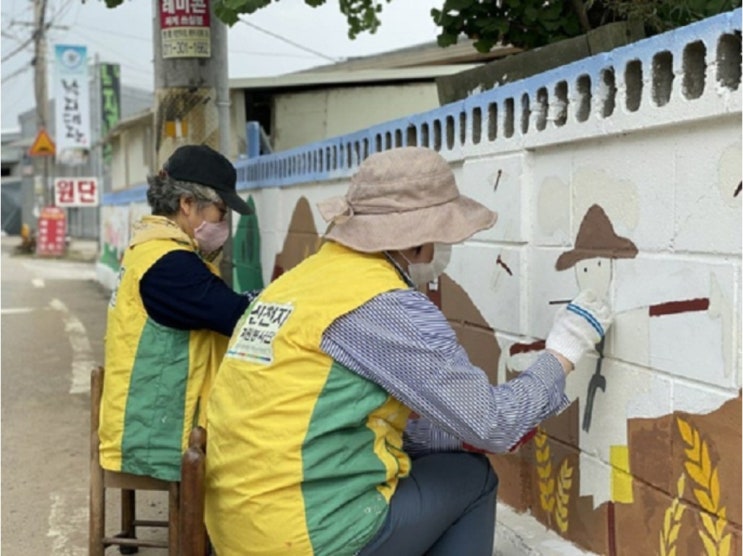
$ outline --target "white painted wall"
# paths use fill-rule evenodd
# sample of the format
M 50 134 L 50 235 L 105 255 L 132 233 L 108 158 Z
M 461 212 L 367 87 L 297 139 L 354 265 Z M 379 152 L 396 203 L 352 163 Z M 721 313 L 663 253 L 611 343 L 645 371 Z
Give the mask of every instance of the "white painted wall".
M 430 110 L 439 106 L 435 83 L 414 83 L 399 85 L 369 85 L 276 95 L 274 102 L 274 129 L 272 134 L 275 151 L 282 151 L 331 137 L 341 135 L 404 116 Z

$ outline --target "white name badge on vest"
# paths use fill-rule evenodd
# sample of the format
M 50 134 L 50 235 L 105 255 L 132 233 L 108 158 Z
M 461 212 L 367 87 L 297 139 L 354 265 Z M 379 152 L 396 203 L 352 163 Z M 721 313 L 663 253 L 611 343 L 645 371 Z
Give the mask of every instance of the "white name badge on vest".
M 270 364 L 273 360 L 273 350 L 272 343 L 274 338 L 294 310 L 292 305 L 258 302 L 251 306 L 248 314 L 244 317 L 239 332 L 227 350 L 226 356 L 240 360 L 248 361 L 265 364 Z

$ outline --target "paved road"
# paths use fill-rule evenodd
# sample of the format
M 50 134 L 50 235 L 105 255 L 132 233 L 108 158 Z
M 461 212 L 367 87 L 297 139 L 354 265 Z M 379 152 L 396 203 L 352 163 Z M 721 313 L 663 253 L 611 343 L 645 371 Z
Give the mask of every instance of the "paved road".
M 61 260 L 45 260 L 27 256 L 11 256 L 12 243 L 3 237 L 1 266 L 2 364 L 1 368 L 2 428 L 2 538 L 0 550 L 4 556 L 82 556 L 87 554 L 89 436 L 89 371 L 103 360 L 103 336 L 108 295 L 94 280 L 94 266 L 90 263 Z M 166 513 L 165 497 L 158 493 L 139 499 L 138 510 L 149 518 L 161 519 Z M 114 534 L 118 517 L 118 496 L 108 496 L 108 532 Z M 140 555 L 166 554 L 163 550 L 142 549 Z M 165 538 L 163 530 L 145 531 L 144 535 Z M 113 547 L 106 553 L 119 554 Z

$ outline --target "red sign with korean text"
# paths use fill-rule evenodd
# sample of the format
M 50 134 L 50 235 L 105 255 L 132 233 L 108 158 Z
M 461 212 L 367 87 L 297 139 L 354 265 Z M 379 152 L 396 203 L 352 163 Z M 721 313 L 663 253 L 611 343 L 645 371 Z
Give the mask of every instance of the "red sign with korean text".
M 64 210 L 60 208 L 47 206 L 42 208 L 38 221 L 38 229 L 36 249 L 36 254 L 40 256 L 60 256 L 64 255 L 65 249 L 66 225 L 66 218 Z
M 207 58 L 211 56 L 210 47 L 211 42 L 210 33 L 210 15 L 209 0 L 159 0 L 162 53 L 162 58 L 186 58 L 190 57 Z
M 97 179 L 93 177 L 66 177 L 54 179 L 54 187 L 55 205 L 61 207 L 73 207 L 98 206 L 99 202 L 99 191 Z

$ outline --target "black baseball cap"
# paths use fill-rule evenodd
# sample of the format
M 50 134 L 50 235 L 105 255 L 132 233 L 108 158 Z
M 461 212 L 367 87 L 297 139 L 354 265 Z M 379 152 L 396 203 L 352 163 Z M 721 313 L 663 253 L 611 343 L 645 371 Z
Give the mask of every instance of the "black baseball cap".
M 251 207 L 236 193 L 236 171 L 233 165 L 227 158 L 217 151 L 206 145 L 185 145 L 178 148 L 164 164 L 163 169 L 170 177 L 181 181 L 197 183 L 214 189 L 225 204 L 236 212 L 246 215 L 252 213 Z

